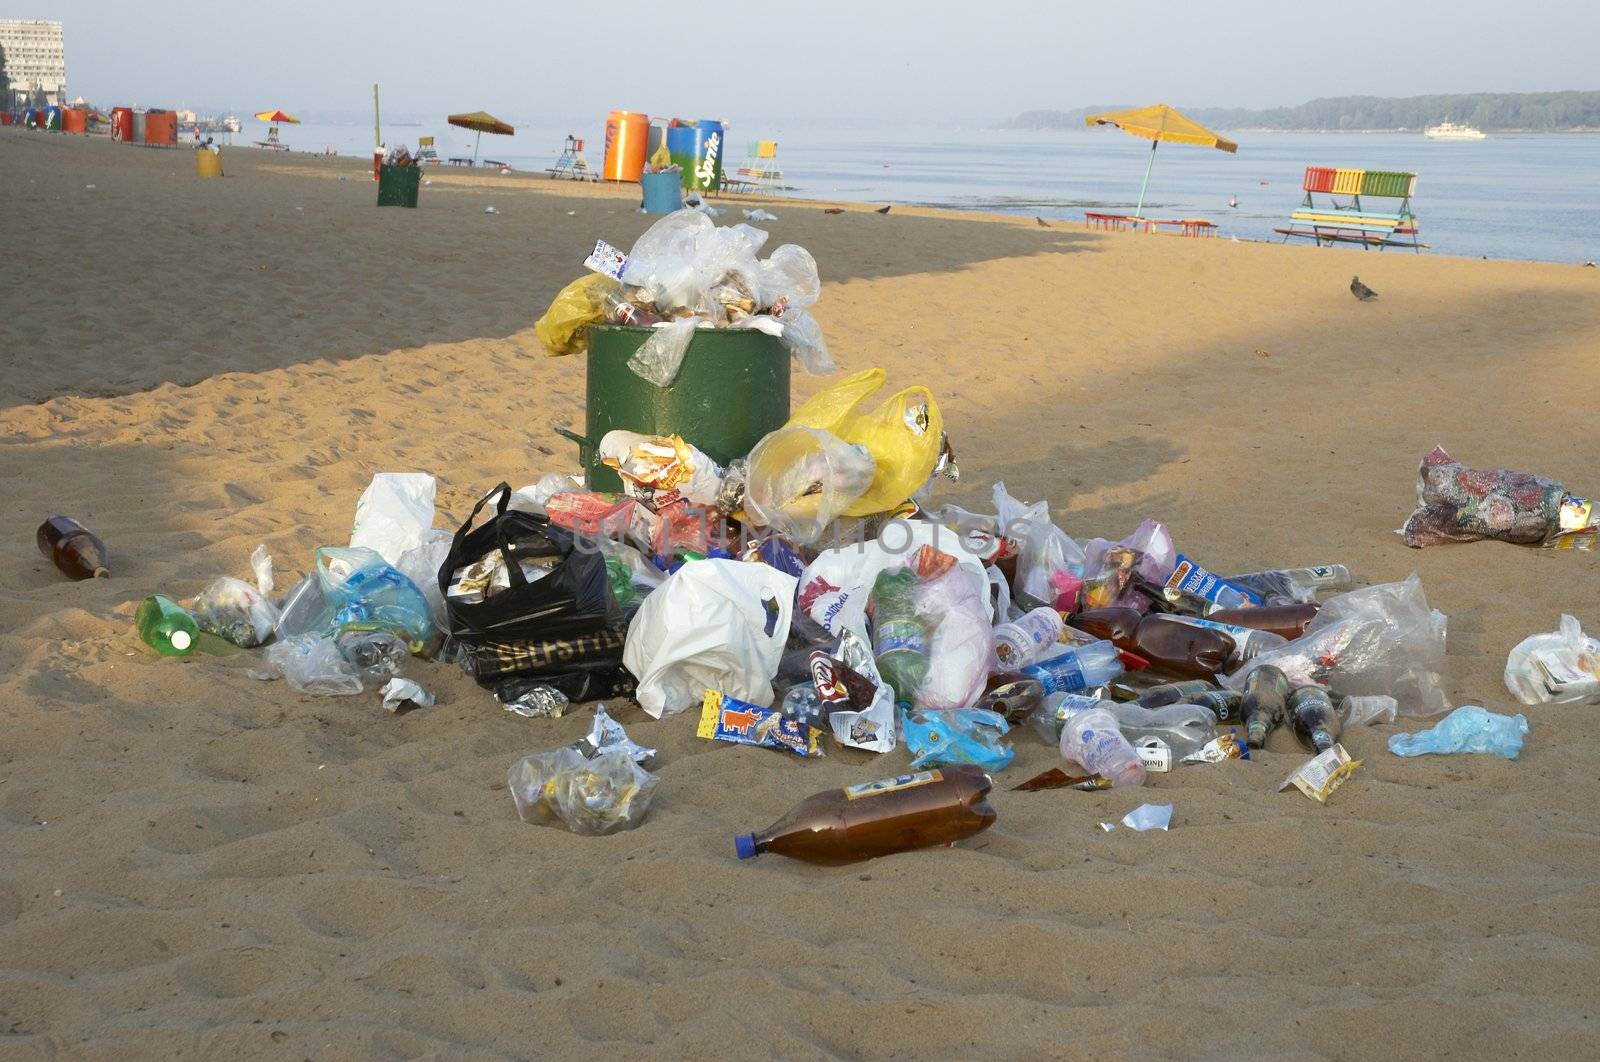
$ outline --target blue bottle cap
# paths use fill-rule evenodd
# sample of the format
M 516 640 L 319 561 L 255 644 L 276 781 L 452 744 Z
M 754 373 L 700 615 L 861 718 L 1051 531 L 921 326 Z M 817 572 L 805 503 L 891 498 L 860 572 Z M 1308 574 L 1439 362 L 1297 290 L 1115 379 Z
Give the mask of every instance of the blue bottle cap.
M 734 841 L 737 855 L 740 860 L 753 858 L 758 854 L 754 836 L 750 834 L 735 835 Z

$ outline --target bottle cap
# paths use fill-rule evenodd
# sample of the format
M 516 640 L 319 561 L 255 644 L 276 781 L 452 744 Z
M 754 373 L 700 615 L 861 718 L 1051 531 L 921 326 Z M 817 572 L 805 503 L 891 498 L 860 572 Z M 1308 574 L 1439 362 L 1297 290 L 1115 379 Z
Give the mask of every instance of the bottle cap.
M 758 854 L 754 837 L 752 834 L 735 835 L 734 839 L 737 856 L 741 860 L 753 858 Z
M 179 629 L 171 632 L 169 639 L 172 646 L 180 651 L 188 649 L 191 645 L 192 639 L 190 635 L 187 631 Z

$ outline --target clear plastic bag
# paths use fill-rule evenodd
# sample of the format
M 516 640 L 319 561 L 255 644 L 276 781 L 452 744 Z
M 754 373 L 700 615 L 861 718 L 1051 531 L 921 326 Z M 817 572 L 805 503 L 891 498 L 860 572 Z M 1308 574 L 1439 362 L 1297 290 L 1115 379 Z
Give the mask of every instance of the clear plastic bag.
M 546 516 L 546 506 L 550 499 L 558 494 L 586 491 L 580 475 L 552 472 L 544 475 L 536 483 L 513 492 L 507 508 Z
M 264 597 L 270 597 L 274 590 L 274 569 L 272 557 L 267 551 L 265 544 L 260 544 L 252 554 L 250 560 L 256 583 L 256 590 Z
M 1414 573 L 1405 581 L 1362 588 L 1330 598 L 1308 625 L 1304 636 L 1253 658 L 1225 680 L 1229 687 L 1242 691 L 1246 676 L 1257 667 L 1270 664 L 1282 669 L 1293 686 L 1324 685 L 1336 696 L 1392 695 L 1398 703 L 1400 715 L 1431 716 L 1451 707 L 1443 687 L 1447 623 L 1445 615 L 1429 608 L 1419 577 Z
M 377 473 L 357 501 L 350 542 L 351 547 L 365 547 L 373 550 L 389 563 L 394 564 L 405 551 L 418 545 L 433 524 L 435 508 L 436 482 L 432 475 L 425 473 Z
M 758 267 L 757 279 L 763 304 L 772 308 L 774 315 L 787 319 L 789 311 L 809 308 L 821 298 L 821 283 L 817 264 L 810 253 L 798 245 L 785 244 L 776 248 Z
M 903 389 L 869 410 L 868 405 L 887 377 L 882 369 L 868 369 L 816 393 L 795 412 L 788 423 L 826 430 L 848 443 L 862 446 L 872 455 L 876 468 L 873 483 L 846 511 L 847 516 L 866 516 L 889 511 L 908 499 L 925 484 L 937 463 L 941 449 L 943 425 L 940 409 L 927 388 L 918 386 Z
M 994 504 L 1003 534 L 1018 543 L 1019 550 L 1012 590 L 1015 597 L 1032 605 L 1051 605 L 1071 587 L 1081 581 L 1084 570 L 1084 551 L 1071 537 L 1050 521 L 1047 500 L 1025 505 L 1007 493 L 1003 481 L 993 486 Z
M 973 707 L 983 692 L 984 684 L 994 668 L 994 652 L 986 580 L 980 587 L 952 556 L 923 547 L 915 561 L 926 568 L 928 553 L 937 558 L 938 571 L 918 583 L 915 595 L 916 609 L 932 629 L 928 642 L 928 670 L 912 701 L 917 709 L 947 710 Z
M 1178 555 L 1168 529 L 1162 523 L 1146 519 L 1131 534 L 1116 542 L 1095 538 L 1084 544 L 1084 609 L 1133 603 L 1124 592 L 1125 580 L 1119 583 L 1115 576 L 1128 554 L 1132 554 L 1132 564 L 1127 573 L 1136 574 L 1155 586 L 1163 586 L 1174 572 Z
M 1600 703 L 1600 640 L 1585 635 L 1577 619 L 1569 615 L 1562 615 L 1557 631 L 1529 636 L 1510 651 L 1504 671 L 1506 688 L 1523 704 L 1556 703 Z
M 807 309 L 790 309 L 780 318 L 783 326 L 780 338 L 784 346 L 809 374 L 827 374 L 836 371 L 836 366 L 832 361 L 820 326 Z
M 570 746 L 550 752 L 531 755 L 519 760 L 509 769 L 507 783 L 522 821 L 542 825 L 560 825 L 579 835 L 605 835 L 638 826 L 647 813 L 659 780 L 637 764 L 623 748 L 605 748 L 591 757 Z
M 287 640 L 275 642 L 264 652 L 264 660 L 269 669 L 282 675 L 297 692 L 326 696 L 343 696 L 360 694 L 364 688 L 360 670 L 345 659 L 333 638 L 319 634 L 304 634 Z
M 797 425 L 780 429 L 765 436 L 750 453 L 746 474 L 745 510 L 759 526 L 771 528 L 804 546 L 819 542 L 826 530 L 870 485 L 876 472 L 873 459 L 865 449 L 844 442 L 827 431 Z
M 635 374 L 659 387 L 670 387 L 677 377 L 688 348 L 694 337 L 695 330 L 703 323 L 700 317 L 689 317 L 657 326 L 629 359 L 627 365 Z
M 387 631 L 405 640 L 413 652 L 420 651 L 432 639 L 434 628 L 428 602 L 414 582 L 370 549 L 355 547 L 321 547 L 316 552 L 318 582 L 329 613 L 318 627 L 323 633 L 336 634 L 348 631 Z
M 439 588 L 439 573 L 448 556 L 454 537 L 451 532 L 436 528 L 427 530 L 420 543 L 403 553 L 395 564 L 396 569 L 406 576 L 420 591 L 427 602 L 430 616 L 435 626 L 442 631 L 449 627 L 444 598 Z
M 200 629 L 219 636 L 240 647 L 249 648 L 263 644 L 270 637 L 278 619 L 278 609 L 256 587 L 236 578 L 221 576 L 212 582 L 188 607 Z

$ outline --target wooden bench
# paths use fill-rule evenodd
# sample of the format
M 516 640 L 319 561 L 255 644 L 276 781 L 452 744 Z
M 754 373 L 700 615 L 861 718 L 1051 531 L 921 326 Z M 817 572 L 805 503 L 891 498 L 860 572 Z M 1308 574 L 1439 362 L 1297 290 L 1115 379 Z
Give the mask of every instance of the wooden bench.
M 1292 213 L 1289 227 L 1274 228 L 1286 241 L 1292 237 L 1313 239 L 1319 246 L 1337 243 L 1354 243 L 1366 248 L 1394 246 L 1410 246 L 1419 253 L 1423 246 L 1419 243 L 1416 218 L 1410 207 L 1410 198 L 1416 187 L 1415 173 L 1307 167 L 1303 184 L 1306 197 L 1300 208 Z M 1362 196 L 1400 200 L 1398 209 L 1392 212 L 1365 209 L 1361 201 Z M 1331 206 L 1318 208 L 1313 198 L 1315 194 L 1328 195 Z M 1340 203 L 1338 196 L 1349 196 L 1348 202 Z
M 1142 228 L 1146 233 L 1160 232 L 1163 227 L 1175 227 L 1180 235 L 1194 237 L 1213 236 L 1216 231 L 1215 223 L 1202 219 L 1158 219 L 1135 216 L 1085 211 L 1086 227 L 1113 230 Z

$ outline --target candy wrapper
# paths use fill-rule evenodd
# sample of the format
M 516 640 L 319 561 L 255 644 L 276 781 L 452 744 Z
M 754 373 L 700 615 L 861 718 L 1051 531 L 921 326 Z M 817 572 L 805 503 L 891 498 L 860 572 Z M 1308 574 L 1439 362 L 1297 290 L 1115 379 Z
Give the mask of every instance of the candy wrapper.
M 507 781 L 521 820 L 540 825 L 562 825 L 573 832 L 585 835 L 609 834 L 637 826 L 647 814 L 658 780 L 639 765 L 655 753 L 629 741 L 622 729 L 599 705 L 589 736 L 555 751 L 526 756 L 511 766 Z
M 682 497 L 699 506 L 715 506 L 719 496 L 723 471 L 711 458 L 678 436 L 653 436 L 618 429 L 606 433 L 600 442 L 599 455 L 602 463 L 616 470 L 623 481 L 625 494 L 646 502 L 657 509 Z
M 701 738 L 779 749 L 803 757 L 818 757 L 823 755 L 819 730 L 794 719 L 785 718 L 779 709 L 757 706 L 727 696 L 715 690 L 707 690 L 702 705 L 702 714 L 696 734 Z
M 834 683 L 824 680 L 830 689 L 825 693 L 817 678 L 817 669 L 813 666 L 813 681 L 829 709 L 828 724 L 835 739 L 844 745 L 881 753 L 894 750 L 898 740 L 893 689 L 883 682 L 870 649 L 865 640 L 851 630 L 845 630 L 833 657 L 839 666 L 833 669 L 830 678 L 843 688 L 847 705 L 839 703 Z M 866 686 L 851 681 L 850 675 L 863 680 L 873 689 L 869 698 Z
M 1278 788 L 1280 792 L 1292 786 L 1319 803 L 1326 803 L 1328 797 L 1362 764 L 1361 760 L 1352 760 L 1340 744 L 1335 744 L 1295 769 Z
M 1417 506 L 1400 531 L 1407 545 L 1416 548 L 1447 542 L 1462 542 L 1490 538 L 1515 543 L 1538 543 L 1565 530 L 1574 530 L 1587 515 L 1580 500 L 1572 499 L 1577 505 L 1563 505 L 1569 498 L 1562 486 L 1543 476 L 1501 469 L 1471 469 L 1454 460 L 1442 447 L 1437 447 L 1424 458 L 1418 470 Z

